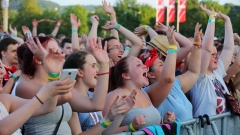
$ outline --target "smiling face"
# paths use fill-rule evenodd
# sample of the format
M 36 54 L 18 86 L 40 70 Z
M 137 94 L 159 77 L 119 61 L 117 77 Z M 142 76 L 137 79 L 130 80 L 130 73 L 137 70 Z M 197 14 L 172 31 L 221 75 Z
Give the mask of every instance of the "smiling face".
M 95 57 L 90 54 L 88 54 L 85 59 L 86 61 L 86 62 L 83 67 L 83 71 L 82 69 L 83 74 L 82 79 L 85 84 L 90 88 L 94 88 L 96 86 L 97 82 L 97 74 L 99 70 L 98 66 L 97 68 L 97 63 Z
M 139 88 L 149 85 L 148 79 L 147 76 L 147 70 L 148 70 L 146 66 L 143 64 L 141 60 L 136 57 L 130 57 L 127 62 L 128 62 L 128 66 L 129 72 L 127 73 L 129 77 L 129 78 L 135 86 L 139 87 Z
M 151 68 L 152 68 L 152 71 L 151 71 L 154 75 L 156 80 L 159 80 L 162 70 L 164 63 L 163 61 L 158 58 L 154 61 L 154 62 Z
M 218 68 L 218 64 L 219 54 L 218 55 L 216 47 L 213 47 L 212 54 L 210 60 L 209 67 L 208 65 L 208 70 L 211 72 L 217 69 Z
M 113 62 L 118 62 L 122 57 L 123 52 L 124 52 L 122 44 L 116 39 L 112 39 L 107 42 L 108 46 L 108 52 L 109 58 L 113 60 Z

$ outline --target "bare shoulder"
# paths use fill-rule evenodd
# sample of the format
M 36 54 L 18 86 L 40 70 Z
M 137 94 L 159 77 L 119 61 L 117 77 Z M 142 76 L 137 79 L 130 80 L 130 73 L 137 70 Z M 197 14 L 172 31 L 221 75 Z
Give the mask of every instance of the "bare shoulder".
M 20 82 L 19 82 L 16 88 L 16 96 L 28 99 L 30 99 L 39 91 L 42 86 L 42 85 L 35 83 L 32 81 L 22 81 Z

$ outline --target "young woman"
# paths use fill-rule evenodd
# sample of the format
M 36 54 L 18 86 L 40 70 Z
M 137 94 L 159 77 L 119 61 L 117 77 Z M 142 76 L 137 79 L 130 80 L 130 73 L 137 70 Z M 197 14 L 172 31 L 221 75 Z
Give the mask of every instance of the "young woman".
M 6 94 L 1 94 L 0 97 L 0 134 L 6 134 L 21 135 L 21 133 L 19 129 L 18 128 L 22 126 L 31 116 L 37 116 L 46 114 L 51 112 L 55 110 L 58 95 L 69 93 L 73 87 L 76 81 L 69 83 L 69 79 L 65 79 L 63 80 L 50 82 L 45 85 L 37 92 L 33 98 L 29 100 Z M 58 67 L 58 65 L 63 63 L 63 55 L 59 52 L 52 50 L 51 50 L 49 54 L 45 57 L 45 61 L 44 66 L 45 66 L 47 71 L 50 72 L 54 73 L 55 72 L 59 72 Z M 0 80 L 4 79 L 3 78 L 4 73 L 6 72 L 0 59 Z M 0 89 L 3 89 L 1 85 Z
M 195 86 L 196 88 L 191 91 L 192 100 L 194 117 L 201 115 L 207 114 L 207 115 L 211 116 L 225 112 L 227 111 L 226 102 L 223 93 L 229 93 L 229 92 L 224 82 L 223 78 L 226 74 L 226 70 L 227 70 L 231 62 L 233 54 L 234 48 L 233 32 L 231 22 L 229 17 L 225 15 L 220 12 L 216 14 L 213 9 L 210 10 L 200 4 L 201 9 L 206 12 L 209 16 L 208 24 L 203 41 L 203 46 L 201 58 L 201 68 L 200 75 L 197 82 Z M 213 45 L 214 34 L 215 24 L 215 18 L 221 18 L 225 23 L 225 31 L 224 44 L 222 52 L 219 57 L 216 49 Z
M 176 50 L 172 51 L 174 52 L 169 52 L 166 58 L 166 62 L 163 68 L 162 78 L 149 87 L 148 93 L 142 92 L 141 88 L 146 86 L 149 84 L 147 76 L 147 71 L 148 71 L 147 67 L 143 64 L 141 60 L 136 57 L 131 56 L 129 57 L 122 58 L 115 66 L 111 68 L 110 79 L 110 92 L 107 97 L 108 103 L 107 101 L 103 112 L 104 117 L 108 113 L 111 105 L 116 97 L 120 95 L 129 95 L 133 89 L 137 91 L 136 99 L 136 103 L 133 108 L 127 113 L 122 122 L 120 127 L 119 132 L 124 131 L 134 131 L 143 127 L 153 125 L 160 124 L 161 119 L 160 115 L 155 107 L 160 105 L 168 95 L 170 91 L 174 81 L 174 75 L 176 59 Z M 176 47 L 175 40 L 173 36 L 173 28 L 169 28 L 169 34 L 168 38 L 170 43 Z M 173 122 L 175 119 L 172 113 L 167 117 L 169 117 L 168 122 Z M 159 87 L 163 88 L 165 90 L 158 90 Z M 128 127 L 133 127 L 133 130 Z

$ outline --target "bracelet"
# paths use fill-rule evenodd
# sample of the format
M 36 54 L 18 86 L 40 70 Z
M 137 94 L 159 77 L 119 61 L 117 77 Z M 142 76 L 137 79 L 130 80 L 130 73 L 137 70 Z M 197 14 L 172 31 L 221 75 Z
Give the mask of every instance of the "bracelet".
M 148 29 L 151 27 L 147 25 L 143 26 L 145 27 L 145 31 L 148 32 Z
M 167 51 L 167 54 L 177 53 L 179 51 L 176 49 L 171 49 Z
M 41 104 L 44 104 L 38 97 L 36 94 L 35 96 Z
M 105 72 L 103 73 L 98 73 L 97 76 L 103 76 L 101 75 L 109 74 L 109 72 Z
M 76 33 L 75 32 L 77 33 L 79 31 L 72 29 L 72 33 Z
M 193 45 L 201 45 L 201 42 L 193 42 Z
M 127 49 L 129 51 L 131 48 L 127 46 L 127 47 L 124 48 L 126 52 Z
M 167 49 L 173 49 L 177 50 L 177 46 L 173 45 L 169 45 L 169 48 Z
M 137 130 L 133 127 L 132 123 L 127 126 L 129 131 L 134 132 Z
M 48 73 L 48 79 L 52 81 L 54 81 L 60 79 L 61 75 L 60 73 Z
M 106 128 L 112 123 L 108 121 L 107 122 L 106 118 L 104 118 L 100 121 L 100 125 L 104 128 Z
M 210 18 L 209 17 L 208 22 L 213 22 L 214 23 L 215 22 L 215 18 Z
M 202 44 L 192 44 L 196 47 L 201 48 L 202 46 Z
M 17 79 L 19 77 L 15 74 L 13 73 L 9 76 L 12 77 L 13 79 Z
M 18 37 L 17 36 L 17 34 L 12 34 L 11 36 L 14 38 Z
M 115 29 L 118 30 L 119 29 L 121 25 L 117 23 L 115 26 Z
M 215 14 L 211 14 L 210 13 L 209 18 L 215 18 L 216 17 L 216 13 Z

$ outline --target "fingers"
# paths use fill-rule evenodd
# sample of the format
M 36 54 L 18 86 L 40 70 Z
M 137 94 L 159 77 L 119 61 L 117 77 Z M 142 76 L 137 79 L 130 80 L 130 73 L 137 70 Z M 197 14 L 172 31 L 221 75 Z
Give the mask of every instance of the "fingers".
M 97 38 L 98 42 L 97 46 L 98 46 L 99 49 L 103 49 L 102 48 L 101 38 Z

